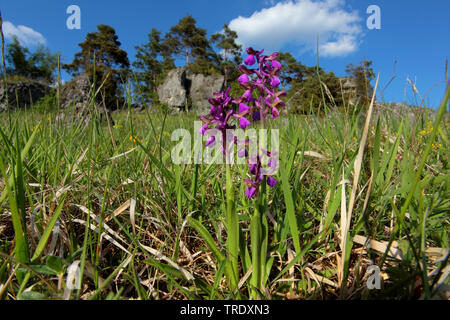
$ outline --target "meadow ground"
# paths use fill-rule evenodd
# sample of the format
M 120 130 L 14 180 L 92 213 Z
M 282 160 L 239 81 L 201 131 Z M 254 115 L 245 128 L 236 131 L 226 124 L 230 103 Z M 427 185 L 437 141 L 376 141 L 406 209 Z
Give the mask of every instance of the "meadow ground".
M 125 110 L 112 113 L 114 124 L 94 120 L 68 125 L 56 121 L 56 112 L 44 112 L 31 109 L 0 114 L 0 156 L 2 173 L 0 182 L 0 299 L 340 299 L 396 299 L 443 298 L 448 280 L 448 246 L 450 195 L 449 148 L 450 122 L 424 111 L 414 119 L 401 119 L 386 111 L 366 125 L 360 113 L 327 111 L 321 116 L 282 116 L 281 120 L 268 123 L 269 128 L 278 128 L 280 135 L 280 169 L 276 177 L 278 184 L 265 190 L 266 212 L 260 216 L 262 229 L 261 279 L 256 287 L 252 275 L 254 268 L 250 224 L 257 204 L 245 196 L 245 178 L 249 168 L 235 165 L 231 167 L 232 194 L 228 193 L 225 165 L 191 164 L 178 165 L 173 163 L 171 153 L 178 141 L 171 141 L 172 131 L 185 127 L 194 137 L 194 121 L 199 120 L 195 113 L 167 114 L 162 110 L 154 113 Z M 237 279 L 230 279 L 227 210 L 231 203 L 238 225 Z M 78 269 L 81 283 L 68 283 Z

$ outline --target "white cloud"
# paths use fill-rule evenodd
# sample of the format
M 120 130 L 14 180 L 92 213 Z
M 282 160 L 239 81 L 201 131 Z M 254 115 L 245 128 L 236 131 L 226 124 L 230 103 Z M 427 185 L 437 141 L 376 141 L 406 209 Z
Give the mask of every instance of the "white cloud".
M 22 45 L 26 46 L 40 44 L 45 44 L 46 40 L 42 34 L 36 31 L 29 27 L 21 25 L 16 26 L 9 21 L 5 21 L 2 26 L 4 34 L 7 39 L 12 39 L 15 35 L 21 44 Z
M 293 45 L 305 50 L 316 51 L 317 36 L 319 36 L 319 54 L 326 56 L 344 56 L 357 50 L 360 35 L 362 31 L 360 23 L 361 19 L 356 11 L 351 11 L 344 8 L 346 0 L 323 0 L 319 1 L 307 0 L 290 1 L 292 0 L 278 3 L 271 7 L 255 12 L 249 17 L 238 16 L 229 23 L 230 28 L 238 33 L 239 41 L 246 46 L 252 46 L 272 51 L 279 50 L 286 45 Z
M 357 50 L 357 42 L 355 36 L 351 35 L 343 35 L 336 41 L 330 41 L 325 43 L 320 46 L 319 50 L 322 55 L 327 56 L 344 56 Z

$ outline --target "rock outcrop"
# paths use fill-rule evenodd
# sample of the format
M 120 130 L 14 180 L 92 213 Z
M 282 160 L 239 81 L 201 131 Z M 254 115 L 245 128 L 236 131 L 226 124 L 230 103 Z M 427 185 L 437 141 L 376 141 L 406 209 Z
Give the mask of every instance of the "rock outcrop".
M 205 76 L 201 74 L 194 74 L 190 77 L 191 83 L 190 92 L 190 98 L 192 106 L 197 113 L 203 115 L 209 112 L 211 106 L 208 101 L 208 98 L 211 98 L 215 92 L 219 92 L 223 89 L 224 81 L 224 76 L 218 75 Z
M 164 81 L 157 89 L 158 97 L 160 102 L 166 104 L 170 107 L 175 108 L 181 108 L 186 105 L 188 86 L 186 82 L 186 70 L 183 68 L 177 68 L 170 71 L 166 77 Z
M 81 74 L 62 86 L 61 91 L 61 108 L 65 109 L 69 107 L 81 108 L 87 104 L 91 103 L 92 96 L 91 87 L 91 82 L 87 74 Z M 100 100 L 98 96 L 96 100 Z M 98 103 L 101 101 L 95 101 Z
M 84 73 L 75 77 L 69 82 L 63 85 L 61 89 L 61 98 L 60 105 L 63 112 L 56 116 L 56 121 L 64 123 L 67 125 L 77 125 L 81 122 L 86 125 L 90 120 L 92 115 L 91 110 L 93 92 L 92 91 L 92 81 L 88 74 Z M 113 126 L 114 122 L 110 110 L 105 108 L 102 102 L 101 96 L 99 93 L 95 98 L 95 102 L 97 106 L 97 110 L 99 117 L 102 122 L 108 119 Z
M 184 68 L 177 68 L 170 71 L 161 85 L 157 89 L 159 101 L 166 104 L 175 110 L 183 110 L 187 107 L 196 111 L 200 114 L 203 114 L 207 112 L 209 108 L 208 98 L 212 97 L 214 92 L 222 91 L 224 83 L 224 76 L 220 75 L 211 75 L 207 76 L 200 74 L 195 74 L 188 71 Z
M 44 83 L 38 81 L 30 80 L 7 80 L 7 90 L 5 90 L 3 81 L 0 81 L 0 110 L 7 110 L 7 96 L 10 109 L 29 107 L 38 102 L 39 100 L 50 92 L 50 86 Z

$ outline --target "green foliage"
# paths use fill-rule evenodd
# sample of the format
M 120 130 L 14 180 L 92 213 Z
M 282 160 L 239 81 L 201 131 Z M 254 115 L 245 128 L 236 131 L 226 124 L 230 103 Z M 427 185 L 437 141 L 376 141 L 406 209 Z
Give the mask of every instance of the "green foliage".
M 13 37 L 13 41 L 7 45 L 6 60 L 10 66 L 7 70 L 7 75 L 24 77 L 37 80 L 43 80 L 52 83 L 55 79 L 55 70 L 57 66 L 57 54 L 51 54 L 48 48 L 44 47 L 43 45 L 39 45 L 36 50 L 32 53 L 25 47 L 22 46 L 16 37 Z
M 6 57 L 7 63 L 13 66 L 7 69 L 7 73 L 14 75 L 14 74 L 19 75 L 26 77 L 28 76 L 30 71 L 30 67 L 29 62 L 26 55 L 29 55 L 29 50 L 26 48 L 21 46 L 20 42 L 19 42 L 17 37 L 13 37 L 13 41 L 7 45 L 7 50 Z
M 324 102 L 329 107 L 340 107 L 343 105 L 342 92 L 339 78 L 332 72 L 325 72 L 322 68 L 312 67 L 308 67 L 304 65 L 288 52 L 280 52 L 278 59 L 283 67 L 280 75 L 281 85 L 287 92 L 287 107 L 291 113 L 306 114 L 320 110 L 324 108 Z
M 229 86 L 231 89 L 229 95 L 234 97 L 238 97 L 238 96 L 242 95 L 242 88 L 238 82 L 236 81 L 234 81 L 230 83 Z
M 223 51 L 223 55 L 218 56 L 220 57 L 220 65 L 225 77 L 225 84 L 227 84 L 228 80 L 236 80 L 239 76 L 239 71 L 236 67 L 243 62 L 241 57 L 242 51 L 242 46 L 236 43 L 237 35 L 235 31 L 231 30 L 227 24 L 225 24 L 221 33 L 212 34 L 210 42 L 217 45 L 215 46 Z
M 56 88 L 52 88 L 49 93 L 40 99 L 33 105 L 33 109 L 34 109 L 39 112 L 46 113 L 52 112 L 57 110 L 58 105 L 57 98 L 57 90 Z
M 325 72 L 322 68 L 308 67 L 298 61 L 288 52 L 280 52 L 278 59 L 283 66 L 280 77 L 282 87 L 287 91 L 287 104 L 290 112 L 302 114 L 307 114 L 311 112 L 316 112 L 324 109 L 324 103 L 329 107 L 341 109 L 350 105 L 361 107 L 367 105 L 370 101 L 373 90 L 371 83 L 374 77 L 373 71 L 370 67 L 373 62 L 365 60 L 355 67 L 353 64 L 349 64 L 346 71 L 350 79 L 350 85 L 355 82 L 355 87 L 345 88 L 348 79 L 343 79 L 338 77 L 332 72 Z
M 189 15 L 179 20 L 176 25 L 171 27 L 170 31 L 163 37 L 161 37 L 161 32 L 154 28 L 148 35 L 148 42 L 140 46 L 136 46 L 136 59 L 132 66 L 136 69 L 136 79 L 139 85 L 136 89 L 136 93 L 141 94 L 145 101 L 157 102 L 157 96 L 156 89 L 171 69 L 175 68 L 175 57 L 186 57 L 186 66 L 188 70 L 194 73 L 207 75 L 224 74 L 226 79 L 236 80 L 240 73 L 237 66 L 242 63 L 241 50 L 241 46 L 236 43 L 237 33 L 224 24 L 223 32 L 212 35 L 209 42 L 206 36 L 206 30 L 196 26 L 196 20 Z M 224 54 L 217 54 L 211 45 L 214 44 Z
M 280 52 L 278 59 L 280 63 L 281 63 L 283 67 L 280 74 L 281 85 L 285 88 L 292 83 L 301 83 L 306 75 L 306 67 L 295 59 L 289 52 Z
M 31 74 L 31 79 L 40 79 L 48 81 L 50 83 L 55 82 L 56 73 L 56 69 L 58 64 L 58 55 L 50 53 L 49 49 L 42 45 L 39 45 L 34 53 L 30 56 L 30 63 L 32 67 Z
M 186 56 L 186 65 L 193 73 L 213 74 L 215 70 L 219 70 L 219 62 L 216 54 L 212 49 L 206 35 L 206 30 L 196 26 L 196 20 L 190 15 L 188 15 L 179 20 L 178 24 L 172 27 L 165 37 L 165 43 L 169 51 L 176 56 Z
M 208 40 L 206 37 L 206 30 L 196 26 L 196 21 L 190 14 L 180 19 L 177 25 L 171 27 L 170 31 L 166 35 L 166 43 L 171 52 L 176 55 L 186 56 L 186 65 L 189 65 L 190 57 L 197 58 L 204 56 L 205 53 L 209 46 Z
M 316 68 L 312 67 L 306 69 L 306 79 L 300 81 L 296 80 L 292 81 L 290 89 L 286 100 L 289 101 L 288 106 L 292 112 L 303 114 L 317 111 L 324 108 L 324 100 L 328 107 L 337 107 L 341 106 L 343 102 L 339 78 L 332 72 L 326 73 L 320 67 L 318 76 L 316 72 Z
M 199 74 L 208 75 L 221 74 L 220 70 L 217 65 L 217 63 L 213 62 L 214 58 L 210 58 L 202 57 L 204 58 L 200 58 L 196 59 L 194 63 L 190 64 L 189 63 L 188 70 L 189 70 L 194 73 Z
M 133 63 L 133 67 L 137 68 L 136 78 L 139 83 L 140 90 L 144 96 L 146 101 L 157 101 L 156 89 L 158 84 L 162 81 L 169 70 L 175 68 L 175 64 L 166 43 L 161 37 L 161 32 L 152 27 L 152 31 L 148 35 L 148 43 L 135 47 L 137 51 L 136 55 L 136 59 Z
M 354 81 L 355 86 L 355 96 L 356 100 L 355 104 L 361 106 L 365 106 L 369 104 L 372 97 L 373 91 L 373 87 L 371 83 L 374 80 L 375 76 L 373 69 L 371 67 L 373 61 L 364 60 L 360 62 L 355 66 L 351 63 L 346 66 L 346 72 L 350 78 Z
M 63 65 L 63 68 L 76 75 L 85 72 L 89 75 L 91 79 L 95 79 L 94 83 L 96 89 L 101 88 L 101 100 L 104 100 L 107 108 L 115 108 L 118 99 L 122 98 L 122 83 L 125 82 L 130 64 L 126 52 L 120 48 L 121 43 L 119 41 L 115 31 L 112 27 L 105 25 L 97 25 L 98 32 L 87 33 L 85 41 L 79 44 L 81 51 L 75 54 L 74 61 L 70 64 Z

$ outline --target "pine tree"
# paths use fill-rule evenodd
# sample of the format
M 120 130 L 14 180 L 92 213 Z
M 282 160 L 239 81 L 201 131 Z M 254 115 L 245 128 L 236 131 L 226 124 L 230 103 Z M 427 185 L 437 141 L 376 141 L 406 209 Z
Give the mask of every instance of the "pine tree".
M 281 71 L 280 76 L 281 83 L 284 88 L 294 81 L 299 82 L 303 81 L 306 74 L 306 67 L 298 61 L 288 52 L 280 52 L 278 58 L 283 67 Z
M 127 52 L 120 48 L 121 43 L 119 41 L 115 31 L 112 27 L 105 25 L 97 25 L 98 32 L 87 33 L 85 41 L 79 44 L 81 51 L 75 54 L 74 61 L 70 64 L 64 65 L 63 68 L 76 75 L 86 72 L 92 80 L 95 79 L 95 87 L 98 88 L 102 85 L 101 93 L 108 108 L 115 108 L 117 100 L 120 96 L 121 83 L 125 80 L 130 64 L 127 56 Z
M 39 45 L 34 53 L 33 52 L 29 60 L 31 67 L 31 78 L 44 80 L 52 84 L 55 80 L 56 69 L 58 64 L 58 56 L 55 54 L 51 54 L 48 48 L 43 45 Z
M 13 66 L 7 69 L 7 74 L 14 75 L 18 75 L 28 77 L 30 70 L 29 61 L 28 63 L 27 55 L 29 55 L 28 49 L 21 46 L 16 36 L 14 36 L 12 41 L 7 47 L 6 59 L 9 66 Z
M 152 27 L 152 31 L 148 35 L 148 43 L 141 46 L 136 46 L 137 53 L 136 54 L 136 59 L 133 65 L 138 71 L 136 74 L 137 81 L 139 82 L 140 91 L 144 94 L 146 100 L 150 100 L 154 101 L 157 97 L 156 92 L 157 85 L 165 76 L 169 70 L 175 68 L 175 64 L 167 45 L 161 37 L 161 32 Z
M 50 83 L 54 81 L 54 75 L 57 64 L 57 55 L 51 54 L 47 47 L 40 45 L 32 54 L 27 48 L 22 46 L 17 38 L 18 37 L 13 37 L 13 41 L 7 45 L 6 60 L 11 67 L 7 68 L 7 75 L 13 75 L 36 80 L 42 80 Z
M 216 53 L 212 49 L 206 35 L 206 30 L 196 26 L 196 20 L 191 15 L 187 15 L 178 22 L 178 24 L 172 27 L 165 37 L 165 44 L 171 54 L 184 56 L 186 59 L 186 67 L 193 72 L 197 73 L 210 74 L 216 73 L 219 71 L 218 60 Z
M 209 45 L 206 36 L 206 30 L 196 27 L 196 21 L 190 14 L 179 20 L 177 25 L 171 27 L 170 32 L 166 36 L 166 43 L 175 55 L 185 55 L 186 59 L 186 65 L 189 65 L 189 57 L 195 57 L 204 54 L 203 49 Z
M 328 107 L 340 107 L 342 104 L 342 96 L 340 88 L 339 78 L 332 72 L 327 73 L 321 68 L 317 69 L 316 67 L 307 67 L 304 71 L 305 78 L 301 80 L 293 80 L 287 97 L 288 105 L 294 112 L 301 113 L 308 113 L 311 111 L 323 110 L 323 104 L 324 100 Z M 320 76 L 320 82 L 319 79 L 318 73 Z
M 229 78 L 230 80 L 229 73 L 230 69 L 234 74 L 234 78 L 232 75 L 231 79 L 235 80 L 235 78 L 239 76 L 239 73 L 237 67 L 242 61 L 241 55 L 242 53 L 242 46 L 237 44 L 236 40 L 238 37 L 236 32 L 230 29 L 228 25 L 225 24 L 221 33 L 212 34 L 210 42 L 216 44 L 216 46 L 222 50 L 222 57 L 221 66 L 223 70 L 225 78 L 225 85 L 227 82 Z
M 346 67 L 346 72 L 348 75 L 354 82 L 356 86 L 356 92 L 355 92 L 357 104 L 364 106 L 370 103 L 371 98 L 373 93 L 373 88 L 371 83 L 375 76 L 373 69 L 371 68 L 372 62 L 364 59 L 355 66 L 352 64 L 348 64 Z

